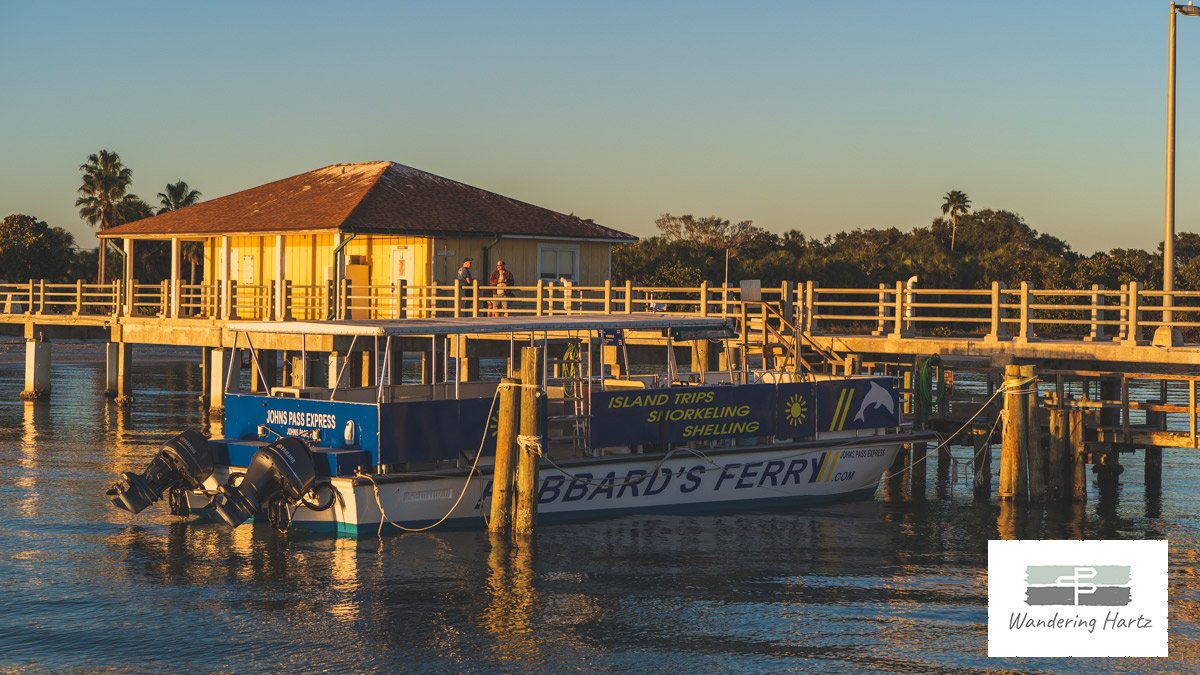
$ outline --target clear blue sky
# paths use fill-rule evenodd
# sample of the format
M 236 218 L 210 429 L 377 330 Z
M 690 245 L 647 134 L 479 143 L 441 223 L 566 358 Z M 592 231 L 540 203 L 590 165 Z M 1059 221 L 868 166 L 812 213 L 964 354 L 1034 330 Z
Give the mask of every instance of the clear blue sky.
M 977 207 L 1015 210 L 1037 229 L 1065 238 L 1083 253 L 1118 246 L 1153 248 L 1161 240 L 1168 2 L 1162 0 L 819 2 L 523 2 L 203 2 L 0 2 L 0 215 L 22 211 L 74 231 L 85 245 L 95 245 L 73 207 L 81 162 L 100 148 L 115 150 L 134 171 L 134 192 L 149 200 L 168 182 L 182 178 L 211 198 L 336 162 L 393 160 L 644 236 L 662 212 L 745 218 L 774 231 L 796 228 L 815 236 L 855 227 L 928 225 L 948 189 L 964 189 Z M 1200 228 L 1200 151 L 1200 64 L 1200 18 L 1179 18 L 1178 228 Z

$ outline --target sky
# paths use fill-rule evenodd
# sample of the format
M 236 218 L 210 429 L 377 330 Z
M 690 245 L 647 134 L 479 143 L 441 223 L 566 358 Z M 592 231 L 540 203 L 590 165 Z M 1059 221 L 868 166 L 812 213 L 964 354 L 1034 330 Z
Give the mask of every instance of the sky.
M 344 2 L 0 2 L 0 214 L 25 213 L 70 230 L 88 247 L 96 242 L 74 206 L 82 162 L 100 148 L 116 151 L 134 173 L 132 191 L 151 202 L 167 183 L 183 179 L 209 199 L 338 162 L 390 160 L 647 237 L 661 213 L 712 215 L 817 237 L 852 228 L 928 226 L 949 189 L 964 190 L 976 208 L 1007 209 L 1086 254 L 1115 247 L 1156 248 L 1162 238 L 1169 1 L 1095 0 L 1088 2 L 921 0 L 883 3 L 803 0 L 788 2 Z M 1200 69 L 1200 18 L 1178 18 L 1177 229 L 1200 231 L 1200 158 Z

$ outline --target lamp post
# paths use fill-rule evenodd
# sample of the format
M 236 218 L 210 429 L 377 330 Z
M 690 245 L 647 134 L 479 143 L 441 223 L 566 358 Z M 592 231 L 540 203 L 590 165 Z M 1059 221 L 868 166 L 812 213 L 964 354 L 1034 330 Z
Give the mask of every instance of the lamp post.
M 1179 330 L 1172 325 L 1174 318 L 1173 305 L 1174 277 L 1175 201 L 1175 92 L 1176 70 L 1176 15 L 1200 16 L 1200 6 L 1193 5 L 1191 1 L 1186 5 L 1178 5 L 1172 0 L 1170 14 L 1167 93 L 1167 126 L 1165 197 L 1164 239 L 1163 248 L 1163 301 L 1162 324 L 1154 333 L 1153 344 L 1157 346 L 1175 346 L 1182 342 Z

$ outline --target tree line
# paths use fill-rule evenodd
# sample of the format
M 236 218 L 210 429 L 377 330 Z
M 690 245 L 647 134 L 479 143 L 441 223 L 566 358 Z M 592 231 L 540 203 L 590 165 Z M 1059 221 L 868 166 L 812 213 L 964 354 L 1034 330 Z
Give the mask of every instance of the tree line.
M 108 269 L 109 254 L 104 245 L 89 249 L 79 247 L 73 235 L 62 227 L 52 227 L 37 217 L 21 213 L 8 215 L 0 223 L 0 280 L 19 283 L 33 278 L 61 282 L 95 278 L 98 283 L 105 283 L 119 277 L 121 272 Z M 86 162 L 80 166 L 81 181 L 76 202 L 81 219 L 100 231 L 143 218 L 189 206 L 198 202 L 202 194 L 182 180 L 168 184 L 156 196 L 158 207 L 153 206 L 131 192 L 133 171 L 122 162 L 117 152 L 102 150 L 88 156 Z M 154 284 L 169 277 L 169 243 L 145 242 L 134 250 L 140 280 Z M 191 267 L 191 283 L 196 282 L 196 268 L 202 264 L 203 248 L 198 242 L 185 242 L 181 248 L 182 261 Z
M 934 218 L 929 226 L 903 230 L 899 228 L 860 228 L 814 238 L 794 228 L 778 235 L 745 221 L 735 222 L 721 217 L 665 214 L 655 221 L 659 234 L 613 249 L 613 279 L 630 279 L 652 286 L 697 286 L 702 280 L 718 285 L 727 279 L 732 285 L 743 279 L 760 279 L 767 285 L 786 281 L 815 281 L 826 287 L 872 288 L 917 276 L 922 287 L 981 289 L 998 280 L 1013 288 L 1022 281 L 1044 289 L 1082 289 L 1098 283 L 1111 290 L 1135 279 L 1151 290 L 1162 288 L 1162 244 L 1155 251 L 1121 247 L 1085 256 L 1058 237 L 1037 231 L 1013 211 L 986 209 L 970 212 L 970 200 L 958 190 L 948 192 L 942 210 L 945 217 Z M 1200 234 L 1182 233 L 1175 238 L 1176 288 L 1183 290 L 1200 290 Z
M 659 234 L 613 249 L 613 281 L 631 279 L 640 284 L 677 287 L 758 278 L 768 285 L 789 281 L 815 281 L 826 287 L 873 287 L 917 276 L 921 286 L 933 288 L 987 288 L 993 280 L 1014 286 L 1025 280 L 1039 288 L 1086 288 L 1096 283 L 1112 289 L 1135 279 L 1150 290 L 1161 288 L 1162 268 L 1161 243 L 1155 251 L 1123 247 L 1087 255 L 1076 252 L 1063 239 L 1035 230 L 1013 211 L 986 209 L 971 211 L 971 199 L 958 189 L 944 195 L 940 216 L 929 225 L 905 231 L 895 227 L 855 229 L 817 238 L 793 228 L 778 235 L 747 221 L 734 221 L 720 217 L 664 214 L 654 222 Z M 27 214 L 12 214 L 0 221 L 0 279 L 13 283 L 41 277 L 56 282 L 95 278 L 102 283 L 118 277 L 120 268 L 110 269 L 105 249 L 81 249 L 70 232 Z M 115 152 L 101 149 L 80 166 L 81 181 L 76 202 L 81 218 L 100 231 L 128 222 L 195 204 L 202 195 L 182 180 L 167 185 L 156 195 L 157 209 L 130 191 L 134 175 Z M 1200 290 L 1200 234 L 1182 233 L 1176 237 L 1176 287 L 1182 290 Z M 169 277 L 169 244 L 143 241 L 135 250 L 139 281 L 155 283 Z M 181 253 L 191 283 L 197 283 L 197 268 L 203 265 L 203 247 L 197 242 L 184 242 Z

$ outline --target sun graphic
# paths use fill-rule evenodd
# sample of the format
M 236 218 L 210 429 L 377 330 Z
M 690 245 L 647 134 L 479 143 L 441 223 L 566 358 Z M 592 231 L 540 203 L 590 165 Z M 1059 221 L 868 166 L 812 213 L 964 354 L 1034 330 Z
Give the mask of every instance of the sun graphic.
M 794 394 L 788 399 L 786 407 L 786 415 L 788 424 L 794 427 L 798 426 L 804 422 L 807 416 L 807 402 L 804 396 L 800 394 Z
M 489 419 L 488 427 L 489 437 L 494 438 L 498 437 L 499 415 L 499 411 L 494 411 Z

